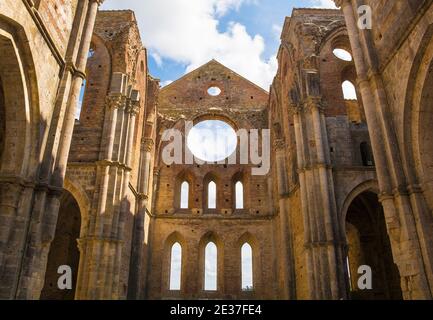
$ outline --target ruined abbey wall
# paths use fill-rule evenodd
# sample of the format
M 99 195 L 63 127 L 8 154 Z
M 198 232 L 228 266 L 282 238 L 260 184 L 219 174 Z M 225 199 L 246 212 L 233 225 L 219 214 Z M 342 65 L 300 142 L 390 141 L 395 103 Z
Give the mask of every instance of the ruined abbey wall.
M 159 96 L 158 142 L 158 160 L 156 168 L 158 175 L 150 242 L 151 246 L 150 268 L 147 291 L 149 298 L 187 297 L 192 298 L 277 298 L 275 271 L 276 258 L 275 253 L 277 240 L 274 230 L 275 226 L 269 186 L 269 175 L 252 175 L 254 164 L 240 164 L 241 144 L 237 148 L 237 164 L 222 163 L 216 164 L 167 164 L 163 161 L 162 153 L 168 142 L 161 141 L 164 130 L 177 128 L 185 136 L 185 120 L 195 124 L 203 120 L 218 119 L 228 122 L 235 130 L 266 129 L 267 108 L 268 96 L 266 92 L 217 62 L 213 60 L 170 85 L 162 89 Z M 203 276 L 204 248 L 209 241 L 214 241 L 218 250 L 218 289 L 212 293 L 204 290 Z M 182 287 L 181 292 L 169 292 L 169 270 L 171 245 L 178 241 L 183 246 Z M 247 242 L 252 246 L 254 271 L 253 270 L 254 287 L 252 292 L 243 292 L 241 288 L 241 246 Z M 179 195 L 182 181 L 190 182 L 190 209 L 181 209 Z M 215 181 L 217 186 L 216 209 L 207 209 L 207 186 L 210 181 Z M 235 185 L 238 181 L 242 182 L 244 189 L 244 209 L 235 209 Z M 222 92 L 217 96 L 208 95 L 207 89 L 214 86 L 220 88 Z M 184 151 L 187 147 L 186 140 L 182 142 Z M 244 146 L 250 141 L 240 140 Z
M 317 9 L 295 9 L 284 23 L 278 55 L 278 71 L 268 93 L 213 59 L 164 88 L 149 74 L 146 49 L 141 40 L 137 21 L 132 11 L 98 11 L 101 0 L 2 0 L 0 6 L 0 299 L 416 299 L 432 299 L 433 279 L 432 208 L 433 204 L 432 138 L 433 104 L 433 0 L 372 1 L 335 0 L 341 10 Z M 188 163 L 187 123 L 195 125 L 205 120 L 221 120 L 246 134 L 237 138 L 236 163 Z M 270 130 L 270 165 L 239 161 L 251 141 L 253 129 Z M 206 249 L 212 242 L 217 249 L 216 289 L 205 289 Z M 252 283 L 245 289 L 242 282 L 242 247 L 248 243 L 252 252 Z M 180 133 L 181 163 L 166 163 L 167 149 L 173 142 L 165 135 L 176 130 Z M 170 288 L 174 244 L 181 246 L 180 288 Z M 74 288 L 66 292 L 57 288 L 58 266 L 71 266 Z M 366 291 L 357 287 L 359 266 L 370 266 L 375 287 Z M 371 29 L 360 28 L 359 17 L 369 13 L 371 8 Z M 216 209 L 209 205 L 209 184 L 216 184 Z M 345 97 L 342 83 L 351 83 L 357 99 Z M 237 184 L 242 183 L 243 209 L 237 208 Z M 187 204 L 182 204 L 182 185 L 188 183 Z M 345 50 L 351 58 L 340 59 L 334 50 Z M 212 86 L 221 90 L 214 96 L 207 91 Z M 264 174 L 254 175 L 256 169 L 265 169 Z M 263 138 L 259 131 L 259 146 Z
M 367 122 L 369 126 L 380 191 L 380 200 L 385 212 L 388 233 L 392 244 L 393 258 L 400 271 L 402 292 L 405 298 L 431 298 L 431 248 L 431 208 L 430 175 L 427 162 L 431 164 L 429 131 L 427 124 L 430 118 L 429 104 L 426 99 L 431 89 L 429 71 L 431 64 L 430 54 L 432 1 L 366 1 L 372 10 L 372 29 L 359 29 L 357 23 L 357 3 L 348 1 L 336 1 L 343 11 L 356 67 L 359 88 L 364 101 L 364 106 Z
M 1 163 L 0 217 L 1 221 L 0 262 L 1 274 L 0 297 L 7 299 L 19 298 L 24 299 L 38 299 L 43 286 L 49 245 L 55 235 L 55 228 L 72 133 L 73 117 L 80 87 L 83 79 L 86 59 L 98 6 L 101 1 L 63 1 L 60 7 L 58 1 L 40 1 L 2 1 L 0 5 L 0 18 L 1 56 L 0 69 L 1 89 L 5 96 L 2 107 L 4 116 L 3 132 L 4 140 Z

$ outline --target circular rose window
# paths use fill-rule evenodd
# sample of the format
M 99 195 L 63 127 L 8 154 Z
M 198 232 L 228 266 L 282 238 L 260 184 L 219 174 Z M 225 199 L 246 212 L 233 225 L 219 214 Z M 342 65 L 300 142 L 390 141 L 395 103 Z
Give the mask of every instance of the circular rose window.
M 208 88 L 208 91 L 207 91 L 210 96 L 219 96 L 221 93 L 222 92 L 220 88 L 215 86 Z
M 233 127 L 223 121 L 217 120 L 205 120 L 195 125 L 190 131 L 187 138 L 187 143 L 188 147 L 195 157 L 206 162 L 219 162 L 229 157 L 235 152 L 237 145 L 237 135 Z

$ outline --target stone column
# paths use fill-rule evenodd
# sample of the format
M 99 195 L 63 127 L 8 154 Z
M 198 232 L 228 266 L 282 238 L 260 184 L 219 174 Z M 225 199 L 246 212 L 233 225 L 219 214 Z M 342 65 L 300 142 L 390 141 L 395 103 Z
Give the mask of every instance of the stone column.
M 143 293 L 142 291 L 145 285 L 146 275 L 147 270 L 145 261 L 147 260 L 147 251 L 144 246 L 146 233 L 146 217 L 148 217 L 149 207 L 149 191 L 150 171 L 152 160 L 152 152 L 155 144 L 151 138 L 144 138 L 141 142 L 140 165 L 138 193 L 138 211 L 134 218 L 134 222 L 132 247 L 129 290 L 129 299 L 138 299 L 143 298 Z
M 333 299 L 340 299 L 346 297 L 346 289 L 344 268 L 345 264 L 344 251 L 345 253 L 345 243 L 344 238 L 340 229 L 340 221 L 337 210 L 335 199 L 334 185 L 333 176 L 329 152 L 328 136 L 326 128 L 326 120 L 319 100 L 312 100 L 310 107 L 312 118 L 316 147 L 317 163 L 316 163 L 319 179 L 319 192 L 323 207 L 323 213 L 324 225 L 321 225 L 325 230 L 327 245 L 329 269 L 331 276 L 331 292 Z
M 149 192 L 149 185 L 151 172 L 151 168 L 152 162 L 151 162 L 154 143 L 152 139 L 144 139 L 143 144 L 144 152 L 143 165 L 142 172 L 140 172 L 141 178 L 140 184 L 142 189 L 141 188 L 141 192 L 145 195 L 148 196 Z
M 99 5 L 103 2 L 100 0 L 90 0 L 86 19 L 81 40 L 81 46 L 76 61 L 76 69 L 80 72 L 77 72 L 72 81 L 72 86 L 70 95 L 66 109 L 66 113 L 62 133 L 60 147 L 56 161 L 55 172 L 53 176 L 53 184 L 56 186 L 63 187 L 63 182 L 66 171 L 67 163 L 75 121 L 75 115 L 84 78 L 85 78 L 85 73 L 88 55 L 90 48 L 94 27 Z
M 310 225 L 311 218 L 308 206 L 308 201 L 305 171 L 301 169 L 305 167 L 305 152 L 303 140 L 303 127 L 301 122 L 300 111 L 297 107 L 292 106 L 293 109 L 297 109 L 294 115 L 294 120 L 295 136 L 297 152 L 298 171 L 300 187 L 301 205 L 303 215 L 304 237 L 304 243 L 306 247 L 305 254 L 306 269 L 310 294 L 309 299 L 319 299 L 318 290 L 318 285 L 316 281 L 315 275 L 319 273 L 314 262 L 314 257 L 312 251 L 308 249 L 306 245 L 312 242 L 314 238 Z
M 339 220 L 335 202 L 334 185 L 328 145 L 326 125 L 320 104 L 320 97 L 308 97 L 301 108 L 297 108 L 294 118 L 295 134 L 297 148 L 298 164 L 302 212 L 304 219 L 304 240 L 308 280 L 311 299 L 341 299 L 347 297 L 346 286 L 344 273 L 345 267 L 344 258 L 344 244 L 338 224 Z M 314 147 L 306 137 L 314 137 Z
M 122 185 L 122 189 L 120 197 L 121 200 L 120 205 L 120 213 L 117 219 L 113 224 L 113 231 L 116 233 L 112 235 L 122 241 L 124 240 L 125 226 L 125 220 L 126 216 L 130 211 L 130 205 L 127 196 L 130 181 L 132 166 L 132 157 L 134 144 L 135 130 L 136 117 L 139 111 L 139 103 L 140 97 L 138 91 L 133 90 L 130 100 L 126 109 L 126 114 L 128 124 L 128 128 L 125 141 L 124 175 Z M 113 292 L 120 292 L 119 283 L 120 285 L 120 276 L 122 252 L 122 248 L 119 244 L 116 248 L 116 253 L 112 262 L 113 268 L 113 276 L 115 279 L 113 288 L 112 289 Z M 109 277 L 107 281 L 110 281 Z
M 63 74 L 54 108 L 53 116 L 51 120 L 49 136 L 44 156 L 44 160 L 41 165 L 37 182 L 33 193 L 26 191 L 22 194 L 27 197 L 20 200 L 22 205 L 27 208 L 28 212 L 19 219 L 27 225 L 21 232 L 20 249 L 17 248 L 19 262 L 17 268 L 14 272 L 15 284 L 9 286 L 11 293 L 8 298 L 29 299 L 38 299 L 43 286 L 49 249 L 55 234 L 59 205 L 59 199 L 61 195 L 74 122 L 74 115 L 84 74 L 86 60 L 98 8 L 101 0 L 81 1 L 77 9 L 66 56 L 67 61 L 64 66 Z
M 114 269 L 113 262 L 119 251 L 118 247 L 123 244 L 113 229 L 113 225 L 116 207 L 116 200 L 120 195 L 116 191 L 117 170 L 121 167 L 117 157 L 118 153 L 116 142 L 123 133 L 119 130 L 119 114 L 124 112 L 127 102 L 124 88 L 125 78 L 120 74 L 114 74 L 113 78 L 111 92 L 107 99 L 106 117 L 103 132 L 103 143 L 105 147 L 100 154 L 100 159 L 97 163 L 97 182 L 91 214 L 87 235 L 82 235 L 80 242 L 82 263 L 80 262 L 79 278 L 76 295 L 76 299 L 116 299 L 118 293 L 116 279 L 113 279 Z
M 281 266 L 283 283 L 282 284 L 283 291 L 282 296 L 283 299 L 296 299 L 296 283 L 293 247 L 292 228 L 291 223 L 289 197 L 289 189 L 287 177 L 286 162 L 285 151 L 286 153 L 286 145 L 284 139 L 277 139 L 274 144 L 275 157 L 278 191 L 279 213 L 279 235 L 282 248 Z

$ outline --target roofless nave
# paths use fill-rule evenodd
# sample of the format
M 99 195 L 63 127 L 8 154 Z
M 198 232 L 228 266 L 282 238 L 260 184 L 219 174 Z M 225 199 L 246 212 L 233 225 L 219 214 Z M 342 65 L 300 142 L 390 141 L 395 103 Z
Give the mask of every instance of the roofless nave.
M 364 1 L 373 11 L 373 29 L 357 28 L 357 11 L 350 0 L 336 1 L 342 10 L 295 9 L 285 22 L 278 54 L 279 69 L 268 93 L 214 60 L 163 88 L 149 75 L 146 50 L 142 44 L 133 11 L 97 11 L 101 0 L 5 0 L 0 3 L 0 265 L 0 297 L 4 299 L 356 299 L 431 299 L 433 283 L 432 260 L 433 156 L 432 152 L 433 16 L 432 0 Z M 168 164 L 163 161 L 164 131 L 178 129 L 188 141 L 184 121 L 205 127 L 205 121 L 216 121 L 230 130 L 270 130 L 270 169 L 265 175 L 253 175 L 251 169 L 261 166 L 253 163 Z M 373 290 L 359 290 L 357 269 L 363 264 L 372 267 Z M 58 290 L 58 266 L 71 266 L 73 290 Z M 85 92 L 79 120 L 74 120 L 84 78 Z M 352 87 L 351 99 L 343 94 L 342 84 Z M 237 156 L 245 144 L 235 143 Z

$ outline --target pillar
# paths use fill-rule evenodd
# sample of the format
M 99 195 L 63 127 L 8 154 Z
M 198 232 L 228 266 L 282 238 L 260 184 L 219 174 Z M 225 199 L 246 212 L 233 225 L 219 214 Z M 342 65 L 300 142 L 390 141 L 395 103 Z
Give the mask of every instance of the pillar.
M 359 31 L 352 3 L 350 0 L 339 0 L 335 3 L 342 8 L 345 18 L 358 78 L 358 83 L 363 100 L 377 172 L 380 191 L 379 198 L 384 209 L 387 228 L 391 243 L 394 260 L 400 270 L 402 292 L 405 299 L 432 299 L 431 287 L 433 283 L 431 246 L 425 244 L 425 234 L 429 232 L 425 228 L 431 224 L 426 222 L 425 212 L 418 212 L 417 206 L 413 207 L 412 203 L 418 203 L 419 197 L 416 197 L 416 187 L 408 184 L 404 172 L 397 144 L 397 140 L 392 127 L 392 121 L 385 116 L 389 107 L 385 94 L 382 78 L 374 63 L 374 45 L 368 35 L 369 30 Z M 408 194 L 412 193 L 412 200 Z
M 293 242 L 290 212 L 288 177 L 286 167 L 286 159 L 285 155 L 286 149 L 286 145 L 284 139 L 277 139 L 274 144 L 278 192 L 279 212 L 279 236 L 282 250 L 281 254 L 282 286 L 282 298 L 291 300 L 296 298 L 296 285 L 295 268 L 293 248 Z

